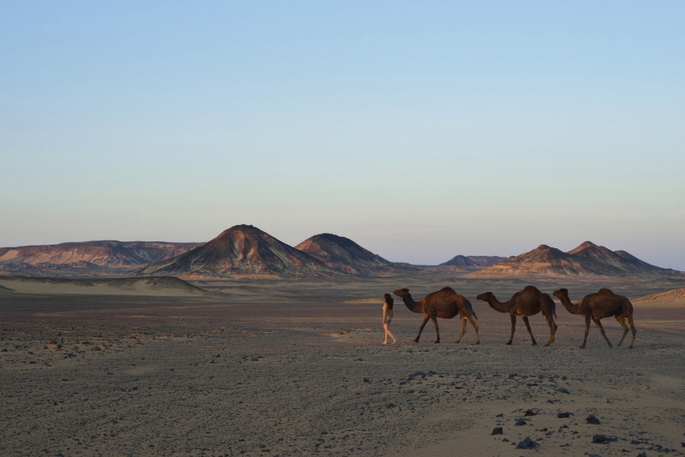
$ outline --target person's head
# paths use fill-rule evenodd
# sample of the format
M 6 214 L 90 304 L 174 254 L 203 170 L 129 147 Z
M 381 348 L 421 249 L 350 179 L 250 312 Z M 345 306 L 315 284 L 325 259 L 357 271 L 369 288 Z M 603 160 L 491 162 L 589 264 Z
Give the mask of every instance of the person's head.
M 387 306 L 392 309 L 394 302 L 394 301 L 391 295 L 387 293 L 384 296 L 385 303 L 389 305 Z

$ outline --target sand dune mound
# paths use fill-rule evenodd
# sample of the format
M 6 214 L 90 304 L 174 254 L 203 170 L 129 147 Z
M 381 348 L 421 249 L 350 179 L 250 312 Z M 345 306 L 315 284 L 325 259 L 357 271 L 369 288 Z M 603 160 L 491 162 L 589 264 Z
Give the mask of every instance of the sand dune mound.
M 0 288 L 6 291 L 24 294 L 74 294 L 97 295 L 128 295 L 175 296 L 198 295 L 205 293 L 206 291 L 178 278 L 172 277 L 113 278 L 72 279 L 62 278 L 7 277 L 0 279 Z
M 632 300 L 633 305 L 636 307 L 666 307 L 685 308 L 685 287 L 670 290 L 649 295 Z

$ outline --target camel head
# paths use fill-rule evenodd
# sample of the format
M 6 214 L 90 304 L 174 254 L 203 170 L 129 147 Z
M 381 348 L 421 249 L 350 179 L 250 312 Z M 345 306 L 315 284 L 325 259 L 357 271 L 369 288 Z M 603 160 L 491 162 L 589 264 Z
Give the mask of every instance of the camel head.
M 407 296 L 409 296 L 409 289 L 405 288 L 401 288 L 401 289 L 396 290 L 392 293 L 395 295 L 401 298 L 403 298 Z
M 560 299 L 564 298 L 568 298 L 568 291 L 566 288 L 562 288 L 553 292 L 553 295 L 558 298 Z
M 486 302 L 490 300 L 491 296 L 492 298 L 493 296 L 492 292 L 484 292 L 486 293 L 479 294 L 476 298 L 479 300 L 486 301 Z

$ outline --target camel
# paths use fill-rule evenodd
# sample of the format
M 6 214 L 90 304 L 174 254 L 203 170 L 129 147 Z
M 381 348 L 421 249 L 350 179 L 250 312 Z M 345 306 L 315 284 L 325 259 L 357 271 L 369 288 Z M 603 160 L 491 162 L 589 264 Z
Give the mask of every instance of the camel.
M 474 312 L 471 304 L 467 298 L 457 293 L 451 287 L 446 287 L 438 291 L 426 295 L 423 299 L 418 302 L 414 301 L 408 289 L 405 288 L 399 289 L 393 292 L 396 296 L 400 297 L 410 311 L 424 314 L 424 319 L 420 327 L 419 332 L 414 341 L 418 343 L 422 332 L 429 319 L 433 321 L 437 338 L 435 343 L 440 343 L 439 327 L 436 318 L 451 319 L 459 314 L 461 318 L 462 328 L 461 336 L 454 343 L 459 343 L 466 332 L 466 321 L 468 320 L 474 328 L 476 335 L 476 344 L 480 344 L 479 329 L 478 325 L 475 321 L 477 317 Z
M 629 329 L 628 323 L 632 332 L 632 340 L 629 347 L 633 348 L 636 332 L 633 320 L 633 307 L 630 301 L 624 296 L 615 294 L 610 290 L 606 288 L 602 288 L 596 293 L 590 294 L 585 296 L 580 303 L 574 304 L 570 301 L 567 289 L 563 288 L 553 292 L 553 295 L 560 299 L 561 303 L 570 313 L 585 316 L 585 331 L 584 340 L 580 348 L 585 348 L 586 346 L 590 325 L 590 320 L 594 321 L 610 348 L 613 348 L 612 344 L 608 338 L 602 325 L 600 319 L 607 317 L 614 316 L 624 330 L 623 334 L 617 345 L 620 347 Z
M 541 311 L 549 326 L 550 330 L 550 335 L 549 340 L 545 346 L 549 346 L 554 342 L 557 326 L 554 320 L 556 316 L 554 300 L 547 294 L 543 293 L 533 286 L 527 286 L 523 290 L 516 293 L 508 301 L 503 303 L 499 302 L 492 292 L 488 292 L 478 295 L 476 299 L 485 301 L 496 311 L 504 313 L 509 313 L 511 317 L 511 332 L 510 339 L 506 344 L 511 346 L 516 328 L 516 315 L 521 316 L 531 337 L 533 346 L 537 345 L 528 320 L 528 316 L 535 315 Z

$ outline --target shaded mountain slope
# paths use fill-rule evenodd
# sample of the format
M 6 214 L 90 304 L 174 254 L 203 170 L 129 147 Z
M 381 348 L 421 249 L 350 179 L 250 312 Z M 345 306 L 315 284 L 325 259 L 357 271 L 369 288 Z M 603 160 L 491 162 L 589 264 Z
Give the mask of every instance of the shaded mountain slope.
M 412 267 L 393 263 L 369 251 L 350 239 L 329 233 L 316 235 L 298 244 L 295 248 L 316 258 L 328 266 L 351 274 L 367 276 L 375 276 L 390 275 L 410 272 L 417 269 Z
M 278 240 L 257 228 L 249 225 L 239 225 L 228 229 L 212 240 L 178 256 L 150 265 L 134 272 L 134 274 L 155 276 L 166 275 L 200 278 L 212 278 L 247 277 L 255 275 L 281 277 L 317 276 L 322 277 L 335 275 L 341 272 L 329 267 L 319 260 Z

